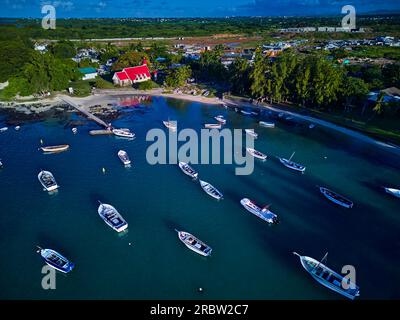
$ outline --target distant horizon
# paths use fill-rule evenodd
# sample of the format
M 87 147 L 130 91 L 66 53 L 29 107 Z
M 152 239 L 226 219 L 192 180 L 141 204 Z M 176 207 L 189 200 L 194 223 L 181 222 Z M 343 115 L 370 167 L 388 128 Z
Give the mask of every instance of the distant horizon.
M 215 18 L 260 17 L 272 18 L 285 17 L 325 17 L 340 16 L 342 7 L 346 5 L 354 6 L 358 15 L 400 14 L 400 0 L 388 0 L 383 3 L 378 0 L 279 0 L 272 1 L 266 0 L 204 0 L 200 2 L 192 0 L 78 0 L 0 0 L 2 11 L 0 18 L 19 19 L 36 19 L 45 16 L 40 12 L 43 5 L 53 5 L 56 9 L 56 17 L 63 19 L 153 19 Z

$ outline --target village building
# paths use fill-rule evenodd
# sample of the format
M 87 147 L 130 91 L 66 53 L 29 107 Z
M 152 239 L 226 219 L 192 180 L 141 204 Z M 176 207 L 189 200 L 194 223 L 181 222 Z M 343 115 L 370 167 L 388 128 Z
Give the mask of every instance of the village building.
M 121 71 L 119 72 L 115 72 L 113 78 L 112 78 L 115 85 L 124 86 L 132 85 L 133 84 L 143 82 L 151 79 L 151 75 L 147 65 L 147 61 L 145 60 L 144 60 L 142 65 L 138 66 L 125 68 Z
M 89 67 L 87 68 L 79 68 L 80 73 L 84 74 L 82 80 L 86 80 L 95 79 L 97 77 L 98 73 L 96 69 L 94 68 Z

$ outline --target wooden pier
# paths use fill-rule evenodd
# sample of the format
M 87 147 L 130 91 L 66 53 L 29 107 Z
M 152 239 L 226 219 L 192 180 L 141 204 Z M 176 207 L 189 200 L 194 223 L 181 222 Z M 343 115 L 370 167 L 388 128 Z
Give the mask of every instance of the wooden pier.
M 89 119 L 94 121 L 98 124 L 106 128 L 106 129 L 110 127 L 111 126 L 99 118 L 83 108 L 78 105 L 66 97 L 62 97 L 61 100 L 73 107 L 81 113 L 83 114 Z

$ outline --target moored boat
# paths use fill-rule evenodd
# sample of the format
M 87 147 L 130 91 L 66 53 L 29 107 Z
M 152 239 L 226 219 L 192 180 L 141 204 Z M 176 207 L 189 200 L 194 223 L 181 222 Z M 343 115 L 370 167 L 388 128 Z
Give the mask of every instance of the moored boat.
M 266 160 L 267 159 L 267 155 L 263 154 L 263 153 L 252 148 L 246 148 L 246 151 L 254 157 L 262 160 Z
M 315 128 L 316 125 L 313 123 L 309 124 L 308 128 L 309 126 L 309 129 L 311 129 Z
M 177 130 L 177 125 L 176 121 L 172 121 L 168 120 L 169 121 L 163 121 L 163 123 L 165 126 L 166 127 L 169 129 L 173 130 L 173 131 Z
M 221 115 L 219 115 L 213 118 L 218 121 L 218 122 L 222 124 L 226 124 L 226 119 L 223 119 L 225 118 Z
M 74 127 L 74 128 L 71 129 L 74 134 L 76 134 L 78 131 L 78 129 Z
M 201 180 L 199 180 L 200 184 L 200 185 L 205 192 L 212 197 L 218 200 L 222 199 L 223 198 L 223 194 L 217 189 L 209 183 Z
M 245 129 L 245 133 L 255 138 L 258 138 L 258 134 L 253 131 L 255 130 L 251 129 Z
M 113 132 L 115 136 L 126 138 L 134 138 L 135 134 L 129 131 L 129 129 L 113 129 L 112 132 Z
M 244 111 L 246 110 L 241 110 L 240 112 L 244 115 L 252 115 L 252 112 Z
M 100 204 L 98 208 L 98 212 L 99 216 L 103 219 L 105 223 L 113 229 L 118 232 L 121 232 L 127 229 L 128 225 L 128 224 L 119 212 L 112 206 L 108 204 L 104 204 L 99 201 Z
M 0 161 L 0 169 L 3 168 L 3 164 L 1 158 Z
M 123 164 L 126 165 L 130 165 L 131 163 L 131 162 L 128 155 L 126 151 L 122 150 L 119 150 L 118 152 L 118 156 Z
M 8 127 L 2 127 L 1 129 L 0 127 L 0 132 L 4 132 L 8 130 Z
M 65 151 L 70 148 L 68 144 L 62 144 L 64 145 L 48 146 L 39 148 L 44 152 L 49 153 L 55 153 Z
M 212 248 L 191 234 L 187 232 L 183 231 L 179 231 L 175 229 L 175 230 L 178 234 L 178 238 L 191 250 L 203 256 L 210 256 L 212 252 Z
M 400 189 L 392 188 L 384 187 L 384 188 L 387 193 L 399 198 L 400 198 Z
M 298 171 L 304 174 L 306 167 L 300 164 L 296 163 L 292 161 L 291 160 L 295 153 L 294 151 L 293 153 L 289 159 L 285 159 L 285 158 L 278 157 L 281 163 L 285 166 L 293 170 Z
M 21 127 L 19 126 L 15 126 L 15 130 L 17 131 L 20 130 Z
M 51 249 L 43 249 L 39 247 L 38 246 L 38 251 L 37 251 L 48 265 L 53 268 L 59 271 L 64 273 L 68 273 L 76 266 L 65 257 L 56 251 Z
M 303 256 L 295 252 L 292 253 L 297 256 L 298 256 L 303 267 L 314 279 L 324 286 L 352 300 L 359 296 L 360 292 L 359 287 L 349 279 L 345 278 L 322 263 L 326 259 L 328 252 L 321 261 L 315 259 L 307 256 Z
M 178 164 L 180 168 L 184 173 L 192 178 L 196 179 L 198 176 L 198 172 L 197 172 L 190 166 L 187 163 L 183 162 L 179 162 Z
M 268 209 L 268 206 L 263 208 L 259 207 L 256 203 L 247 198 L 243 198 L 240 202 L 244 208 L 258 217 L 267 222 L 270 224 L 274 224 L 278 223 L 278 219 L 277 215 L 272 212 Z
M 259 124 L 261 126 L 269 128 L 273 128 L 275 127 L 275 123 L 271 122 L 264 121 L 260 121 Z
M 221 124 L 219 123 L 217 124 L 204 124 L 205 128 L 210 129 L 221 129 Z
M 319 187 L 320 191 L 326 198 L 335 203 L 346 208 L 351 208 L 353 207 L 353 203 L 352 201 L 337 193 L 324 187 Z
M 43 170 L 41 171 L 40 171 L 38 175 L 38 179 L 46 191 L 50 192 L 55 190 L 59 188 L 55 179 L 52 173 L 48 171 Z

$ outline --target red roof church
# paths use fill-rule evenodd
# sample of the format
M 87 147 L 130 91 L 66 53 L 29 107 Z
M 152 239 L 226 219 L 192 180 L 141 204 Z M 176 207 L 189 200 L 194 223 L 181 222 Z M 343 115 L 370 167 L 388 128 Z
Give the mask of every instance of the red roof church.
M 151 75 L 149 70 L 147 66 L 147 62 L 145 58 L 142 65 L 140 66 L 124 68 L 122 71 L 114 73 L 113 80 L 114 84 L 122 86 L 131 85 L 135 83 L 143 82 L 151 79 Z

